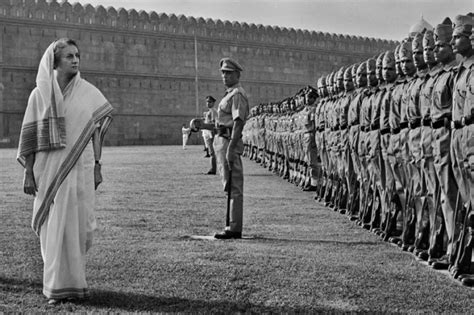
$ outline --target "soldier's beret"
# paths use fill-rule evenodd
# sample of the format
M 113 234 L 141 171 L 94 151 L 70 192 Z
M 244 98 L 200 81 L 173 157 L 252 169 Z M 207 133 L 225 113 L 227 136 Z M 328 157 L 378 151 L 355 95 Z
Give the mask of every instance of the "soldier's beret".
M 374 73 L 376 70 L 376 60 L 372 58 L 368 59 L 366 63 L 367 73 Z
M 419 52 L 423 52 L 423 34 L 421 33 L 415 33 L 414 36 L 412 43 L 412 49 L 413 53 Z
M 386 68 L 395 68 L 395 63 L 394 52 L 390 51 L 388 51 L 384 54 L 383 61 L 383 67 Z
M 377 57 L 376 62 L 376 68 L 382 68 L 383 66 L 383 60 L 385 53 L 382 53 Z
M 352 78 L 355 78 L 357 73 L 357 71 L 359 64 L 354 64 L 351 68 L 351 74 Z
M 217 100 L 212 96 L 210 95 L 206 97 L 206 101 L 214 102 Z
M 349 67 L 345 69 L 343 76 L 344 80 L 348 80 L 346 81 L 352 80 L 352 70 L 353 66 L 349 66 Z
M 241 65 L 236 61 L 230 58 L 224 58 L 220 60 L 220 70 L 223 71 L 239 71 L 239 72 L 243 71 L 243 69 Z
M 434 48 L 435 44 L 434 37 L 434 33 L 432 32 L 434 31 L 428 30 L 424 33 L 423 38 L 423 47 L 425 47 Z
M 410 41 L 406 40 L 400 46 L 400 48 L 398 52 L 399 54 L 399 58 L 401 61 L 406 60 L 412 60 L 413 58 L 412 49 L 412 45 Z
M 437 25 L 435 28 L 434 32 L 435 44 L 450 44 L 452 37 L 453 29 L 451 20 L 449 18 L 445 18 L 442 23 Z
M 472 33 L 473 22 L 473 18 L 471 16 L 465 15 L 458 15 L 454 18 L 453 27 L 454 25 L 453 35 L 461 35 L 465 36 L 469 38 Z
M 375 61 L 372 59 L 370 59 L 366 61 L 368 62 L 364 62 L 360 64 L 357 68 L 356 73 L 359 74 L 363 74 L 361 75 L 367 74 L 367 66 L 370 60 L 372 60 L 373 66 L 374 71 L 375 69 Z

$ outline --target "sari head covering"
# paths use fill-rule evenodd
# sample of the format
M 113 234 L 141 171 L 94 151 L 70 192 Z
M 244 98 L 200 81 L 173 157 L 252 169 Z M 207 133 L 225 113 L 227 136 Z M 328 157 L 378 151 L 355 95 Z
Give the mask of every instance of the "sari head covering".
M 57 41 L 49 45 L 42 57 L 40 62 L 36 79 L 36 88 L 39 93 L 32 93 L 30 96 L 21 129 L 17 159 L 24 167 L 25 163 L 25 157 L 30 154 L 41 151 L 47 151 L 61 149 L 66 146 L 66 135 L 64 113 L 64 108 L 62 102 L 62 95 L 56 77 L 56 72 L 54 69 L 54 51 Z

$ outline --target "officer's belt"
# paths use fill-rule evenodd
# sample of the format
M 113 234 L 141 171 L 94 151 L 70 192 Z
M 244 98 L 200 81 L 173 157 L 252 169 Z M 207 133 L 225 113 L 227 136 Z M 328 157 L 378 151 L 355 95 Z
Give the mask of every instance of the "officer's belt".
M 381 129 L 380 132 L 381 135 L 389 134 L 391 131 L 391 129 L 389 128 L 383 128 L 385 129 Z
M 230 127 L 226 127 L 221 125 L 216 127 L 216 132 L 217 136 L 223 137 L 227 139 L 230 139 L 232 134 L 232 128 Z
M 340 130 L 344 130 L 347 129 L 348 125 L 346 124 L 341 124 L 340 126 Z
M 397 128 L 391 128 L 390 130 L 391 134 L 395 135 L 399 133 L 400 133 L 401 129 L 400 127 L 395 127 Z
M 402 130 L 408 128 L 409 124 L 408 121 L 403 121 L 405 122 L 401 122 L 400 125 L 400 129 Z
M 415 129 L 421 126 L 421 123 L 422 119 L 420 118 L 415 118 L 409 121 L 409 128 L 411 129 Z
M 464 123 L 463 125 L 462 120 L 455 120 L 451 121 L 451 129 L 460 129 L 464 127 Z
M 449 128 L 450 126 L 451 115 L 450 114 L 446 114 L 442 116 L 441 116 L 438 120 L 430 122 L 433 129 L 438 129 L 444 127 Z
M 461 122 L 462 122 L 464 126 L 466 126 L 470 125 L 474 123 L 474 115 L 468 115 L 470 116 L 466 116 L 462 117 Z
M 380 128 L 380 124 L 378 123 L 372 123 L 370 126 L 370 130 L 372 131 L 377 130 Z
M 431 126 L 431 119 L 429 116 L 428 118 L 424 118 L 423 121 L 423 126 Z
M 370 130 L 370 126 L 361 126 L 361 131 L 366 132 Z

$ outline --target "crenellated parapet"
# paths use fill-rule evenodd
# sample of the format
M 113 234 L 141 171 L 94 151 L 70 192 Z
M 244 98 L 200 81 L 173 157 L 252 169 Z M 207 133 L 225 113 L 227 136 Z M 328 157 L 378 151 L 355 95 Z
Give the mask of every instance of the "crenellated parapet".
M 101 5 L 94 7 L 90 4 L 71 3 L 66 0 L 61 1 L 53 0 L 0 0 L 0 16 L 4 16 L 60 23 L 88 25 L 96 27 L 117 29 L 144 32 L 155 32 L 193 36 L 210 37 L 217 37 L 234 41 L 268 43 L 318 49 L 324 44 L 324 48 L 330 48 L 358 53 L 366 53 L 370 51 L 382 51 L 393 48 L 396 42 L 387 40 L 347 35 L 320 32 L 282 27 L 240 22 L 198 18 L 179 15 L 140 11 L 109 7 L 105 8 Z

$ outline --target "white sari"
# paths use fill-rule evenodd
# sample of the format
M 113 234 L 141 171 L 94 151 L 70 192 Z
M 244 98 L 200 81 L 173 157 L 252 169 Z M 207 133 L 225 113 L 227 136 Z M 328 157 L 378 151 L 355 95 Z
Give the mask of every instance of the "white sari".
M 86 252 L 92 241 L 93 231 L 97 228 L 94 213 L 95 198 L 94 175 L 94 155 L 91 140 L 94 133 L 98 128 L 101 142 L 110 123 L 112 107 L 98 89 L 80 77 L 79 72 L 61 94 L 52 66 L 52 44 L 46 51 L 40 64 L 37 80 L 37 87 L 31 93 L 23 122 L 18 153 L 18 160 L 24 166 L 26 156 L 31 153 L 35 154 L 34 174 L 38 190 L 34 201 L 32 227 L 40 238 L 42 258 L 44 262 L 43 293 L 47 298 L 58 299 L 71 297 L 84 298 L 89 296 L 85 274 L 85 258 Z

